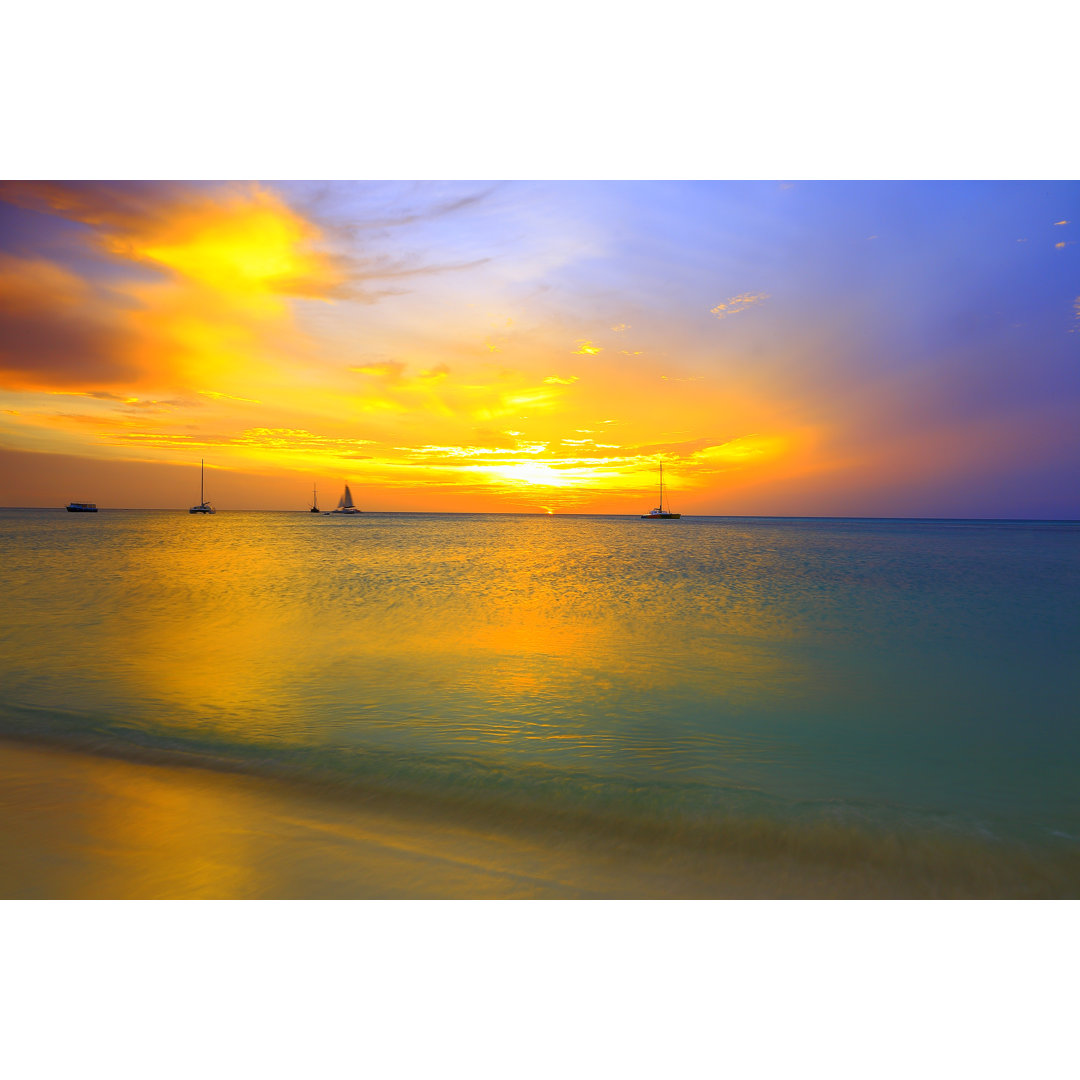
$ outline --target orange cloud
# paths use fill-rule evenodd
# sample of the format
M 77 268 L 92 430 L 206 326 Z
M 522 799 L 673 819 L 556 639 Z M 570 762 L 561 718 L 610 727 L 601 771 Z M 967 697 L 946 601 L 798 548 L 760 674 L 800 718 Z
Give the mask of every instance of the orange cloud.
M 213 188 L 189 185 L 22 183 L 0 184 L 0 198 L 88 225 L 81 242 L 113 265 L 105 285 L 93 289 L 70 270 L 38 260 L 28 261 L 5 255 L 0 271 L 10 299 L 4 313 L 2 361 L 6 370 L 20 372 L 19 386 L 71 385 L 90 390 L 104 386 L 180 390 L 224 399 L 257 400 L 248 388 L 262 377 L 289 367 L 291 349 L 299 343 L 287 299 L 331 299 L 348 291 L 349 277 L 345 263 L 330 252 L 318 227 L 295 212 L 277 195 L 253 183 Z
M 214 187 L 164 183 L 144 184 L 36 182 L 9 182 L 0 189 L 0 197 L 15 204 L 52 213 L 90 226 L 93 246 L 120 260 L 147 263 L 184 279 L 241 295 L 267 293 L 323 298 L 340 294 L 348 277 L 345 262 L 326 250 L 321 230 L 290 208 L 278 195 L 256 184 L 229 184 Z
M 12 388 L 95 387 L 119 383 L 134 377 L 136 372 L 131 356 L 133 337 L 120 314 L 81 277 L 49 260 L 0 253 L 0 372 Z

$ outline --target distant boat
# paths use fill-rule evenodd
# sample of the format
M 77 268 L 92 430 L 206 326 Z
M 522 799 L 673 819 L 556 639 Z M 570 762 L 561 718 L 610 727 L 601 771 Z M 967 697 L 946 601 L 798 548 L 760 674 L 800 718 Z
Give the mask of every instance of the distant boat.
M 363 513 L 355 507 L 349 486 L 347 485 L 336 509 L 330 512 L 336 514 L 347 514 L 351 515 Z
M 662 519 L 677 519 L 681 518 L 681 514 L 671 512 L 669 508 L 666 512 L 663 508 L 663 480 L 662 461 L 660 464 L 660 495 L 659 506 L 646 515 L 640 515 L 641 519 L 651 520 Z
M 95 503 L 89 503 L 71 502 L 66 508 L 68 512 L 86 512 L 95 513 L 99 511 Z
M 309 511 L 312 513 L 320 514 L 319 508 L 317 502 L 317 486 L 313 486 L 313 504 Z
M 211 504 L 205 500 L 204 483 L 204 461 L 201 459 L 200 480 L 200 504 L 194 506 L 189 509 L 189 514 L 214 514 L 215 510 Z

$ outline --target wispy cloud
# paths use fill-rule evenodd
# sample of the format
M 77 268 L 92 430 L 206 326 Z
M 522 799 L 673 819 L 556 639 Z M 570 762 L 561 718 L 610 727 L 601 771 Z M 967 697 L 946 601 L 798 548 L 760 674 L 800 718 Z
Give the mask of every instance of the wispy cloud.
M 256 427 L 244 430 L 237 434 L 192 434 L 184 432 L 154 431 L 127 431 L 109 434 L 110 441 L 158 447 L 190 446 L 208 448 L 238 448 L 251 451 L 294 453 L 325 458 L 354 456 L 359 448 L 372 445 L 372 440 L 357 438 L 344 438 L 320 435 L 305 429 Z M 98 422 L 101 418 L 86 418 L 87 422 Z
M 690 455 L 693 461 L 709 468 L 725 469 L 771 458 L 783 453 L 786 441 L 775 436 L 768 436 L 755 433 L 705 447 Z
M 429 383 L 441 381 L 451 374 L 451 368 L 446 363 L 438 363 L 431 368 L 421 371 L 417 377 L 418 380 Z
M 350 371 L 374 377 L 388 382 L 395 383 L 401 380 L 406 370 L 406 364 L 400 361 L 387 360 L 370 363 L 349 368 Z
M 355 208 L 345 217 L 331 218 L 328 206 L 333 188 L 329 185 L 308 197 L 304 206 L 312 216 L 329 219 L 334 230 L 351 239 L 363 233 L 431 221 L 466 211 L 488 200 L 496 189 L 493 185 L 452 198 L 435 198 L 425 202 L 420 184 L 414 194 L 405 196 L 395 187 L 390 200 L 380 204 L 374 194 L 360 210 Z
M 748 292 L 729 298 L 709 310 L 720 319 L 741 313 L 750 307 L 760 303 L 769 298 L 769 294 Z
M 216 401 L 224 400 L 241 402 L 242 403 L 259 405 L 263 403 L 256 399 L 235 396 L 215 391 L 196 391 L 201 396 L 206 397 Z

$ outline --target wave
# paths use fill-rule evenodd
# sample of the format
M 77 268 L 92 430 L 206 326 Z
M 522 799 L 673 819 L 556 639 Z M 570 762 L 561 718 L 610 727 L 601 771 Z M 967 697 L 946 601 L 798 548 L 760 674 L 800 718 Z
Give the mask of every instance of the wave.
M 832 875 L 854 883 L 848 894 L 896 898 L 931 897 L 1071 898 L 1080 896 L 1080 847 L 1074 838 L 1050 833 L 1041 845 L 996 837 L 979 826 L 953 819 L 888 815 L 878 808 L 834 801 L 785 805 L 751 789 L 707 784 L 645 783 L 625 777 L 572 773 L 537 765 L 506 765 L 458 755 L 433 756 L 379 748 L 241 742 L 154 730 L 83 714 L 10 706 L 0 718 L 0 738 L 148 764 L 255 776 L 327 799 L 371 802 L 392 813 L 415 814 L 518 834 L 535 834 L 600 853 L 647 855 L 706 866 L 710 859 L 736 860 L 743 867 L 791 868 L 791 896 L 798 896 L 806 875 Z

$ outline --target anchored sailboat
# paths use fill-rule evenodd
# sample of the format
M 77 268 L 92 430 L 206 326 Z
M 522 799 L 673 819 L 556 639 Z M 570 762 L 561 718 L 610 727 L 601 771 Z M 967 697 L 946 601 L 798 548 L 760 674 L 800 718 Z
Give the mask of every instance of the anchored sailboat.
M 189 514 L 214 514 L 215 510 L 211 504 L 205 499 L 204 486 L 204 461 L 201 459 L 200 474 L 200 504 L 189 509 Z
M 313 504 L 309 511 L 312 513 L 320 513 L 319 508 L 317 502 L 317 486 L 313 486 Z
M 359 514 L 363 512 L 355 507 L 349 486 L 347 484 L 344 491 L 337 508 L 330 512 L 336 514 Z
M 670 512 L 670 508 L 666 512 L 663 508 L 663 469 L 661 460 L 660 467 L 660 495 L 659 506 L 646 515 L 639 515 L 643 519 L 651 520 L 662 519 L 680 519 L 682 514 Z

